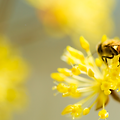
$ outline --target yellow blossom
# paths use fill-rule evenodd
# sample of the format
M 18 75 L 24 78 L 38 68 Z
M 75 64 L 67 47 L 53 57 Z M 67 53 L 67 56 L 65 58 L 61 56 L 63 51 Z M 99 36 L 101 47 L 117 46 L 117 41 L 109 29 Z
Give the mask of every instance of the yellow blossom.
M 92 41 L 98 41 L 101 36 L 105 33 L 108 35 L 111 35 L 113 30 L 114 30 L 114 25 L 112 17 L 112 13 L 116 0 L 98 0 L 100 1 L 92 0 L 25 0 L 27 1 L 36 8 L 37 8 L 38 12 L 37 12 L 40 19 L 44 26 L 44 29 L 49 33 L 55 36 L 56 35 L 62 36 L 65 34 L 70 35 L 73 40 L 73 41 L 79 48 L 78 43 L 78 39 L 80 35 L 83 35 L 88 39 Z M 91 43 L 95 45 L 97 43 Z M 104 40 L 105 39 L 105 35 L 103 39 Z
M 119 92 L 120 88 L 120 68 L 118 65 L 119 56 L 116 56 L 112 59 L 108 60 L 108 65 L 107 65 L 99 58 L 94 59 L 90 51 L 89 47 L 89 43 L 82 37 L 82 39 L 84 39 L 81 43 L 82 48 L 86 51 L 87 55 L 86 57 L 79 51 L 69 46 L 66 49 L 62 57 L 62 60 L 66 62 L 73 67 L 71 68 L 73 69 L 62 68 L 64 69 L 60 68 L 58 71 L 58 74 L 62 74 L 66 77 L 64 77 L 64 81 L 58 81 L 59 77 L 59 75 L 55 77 L 57 78 L 51 77 L 56 80 L 54 88 L 55 91 L 55 89 L 60 93 L 62 93 L 62 96 L 65 97 L 80 98 L 81 100 L 76 103 L 72 105 L 69 105 L 63 110 L 62 115 L 70 114 L 74 120 L 74 118 L 76 118 L 89 114 L 90 111 L 93 106 L 96 105 L 96 110 L 97 110 L 101 108 L 103 109 L 98 113 L 99 119 L 105 119 L 109 117 L 109 113 L 106 111 L 105 107 L 109 101 L 109 96 L 110 94 L 119 101 L 117 98 L 120 98 L 116 95 L 115 91 Z M 102 41 L 108 40 L 108 39 L 105 35 L 102 37 Z M 77 57 L 78 54 L 78 56 L 81 55 L 85 57 Z M 68 58 L 71 59 L 68 63 Z M 85 43 L 82 42 L 84 41 Z M 54 74 L 56 73 L 51 73 Z
M 16 110 L 20 109 L 24 106 L 26 105 L 26 97 L 27 99 L 25 88 L 24 86 L 25 80 L 27 76 L 27 67 L 23 59 L 20 57 L 14 47 L 14 49 L 13 49 L 8 42 L 7 38 L 3 36 L 0 36 L 0 70 L 0 120 L 5 120 L 10 118 L 13 111 Z

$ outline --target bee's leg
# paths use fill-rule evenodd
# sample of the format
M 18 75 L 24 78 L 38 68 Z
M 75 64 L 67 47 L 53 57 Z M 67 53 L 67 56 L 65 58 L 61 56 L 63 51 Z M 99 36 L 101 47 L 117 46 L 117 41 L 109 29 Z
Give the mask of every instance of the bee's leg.
M 102 60 L 104 61 L 107 66 L 108 66 L 107 57 L 108 56 L 102 56 Z
M 105 62 L 107 65 L 108 67 L 107 57 L 105 57 Z
M 103 56 L 101 57 L 104 62 L 104 57 L 106 56 Z
M 107 57 L 106 55 L 106 58 L 110 59 L 114 58 L 114 54 L 112 54 L 112 57 Z
M 110 59 L 114 58 L 114 54 L 113 53 L 111 57 L 106 57 L 109 59 Z
M 111 59 L 115 56 L 114 55 L 113 53 L 111 57 L 106 56 L 102 56 L 102 60 L 107 64 L 108 67 L 108 63 L 107 59 Z

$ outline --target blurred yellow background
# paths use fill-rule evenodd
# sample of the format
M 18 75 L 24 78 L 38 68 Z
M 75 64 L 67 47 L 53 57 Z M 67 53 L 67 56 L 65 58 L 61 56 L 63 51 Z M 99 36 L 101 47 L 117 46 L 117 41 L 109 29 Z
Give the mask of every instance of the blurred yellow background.
M 71 0 L 57 0 L 59 1 L 53 0 L 28 0 L 38 11 L 37 13 L 39 18 L 43 24 L 44 26 L 44 28 L 47 32 L 48 33 L 54 36 L 57 34 L 59 34 L 59 38 L 60 36 L 69 35 L 72 39 L 74 44 L 78 47 L 78 37 L 82 35 L 91 41 L 99 41 L 101 36 L 104 34 L 110 35 L 113 33 L 114 29 L 114 24 L 113 20 L 112 15 L 113 10 L 116 3 L 116 0 L 97 0 L 99 1 L 93 0 L 75 0 L 77 1 Z
M 31 2 L 27 0 L 0 0 L 0 34 L 6 36 L 13 48 L 18 49 L 22 52 L 20 55 L 26 62 L 30 71 L 27 81 L 24 85 L 27 92 L 25 93 L 29 100 L 26 102 L 28 102 L 22 110 L 18 112 L 16 109 L 12 112 L 12 120 L 62 120 L 72 119 L 61 115 L 62 110 L 64 109 L 66 105 L 75 103 L 80 100 L 68 98 L 62 98 L 59 93 L 56 97 L 52 95 L 56 92 L 51 90 L 54 85 L 50 76 L 51 73 L 56 71 L 58 67 L 67 67 L 69 66 L 60 59 L 60 58 L 66 46 L 69 45 L 73 47 L 81 49 L 79 46 L 79 36 L 82 35 L 90 42 L 91 46 L 91 50 L 93 53 L 96 49 L 96 44 L 100 41 L 103 34 L 107 34 L 111 38 L 116 36 L 120 37 L 120 22 L 119 24 L 120 18 L 120 2 L 119 0 L 113 1 L 115 0 L 101 0 L 100 5 L 99 2 L 95 2 L 97 5 L 91 7 L 93 8 L 92 13 L 96 11 L 97 16 L 99 13 L 98 19 L 94 17 L 91 19 L 89 18 L 85 19 L 84 12 L 85 12 L 84 7 L 82 12 L 83 18 L 83 22 L 80 22 L 81 16 L 78 16 L 79 19 L 76 21 L 75 16 L 70 16 L 66 19 L 69 24 L 64 23 L 59 18 L 61 14 L 59 13 L 64 13 L 65 9 L 62 10 L 60 5 L 60 9 L 54 4 L 54 0 L 49 4 L 50 0 L 46 1 L 47 7 L 51 7 L 53 5 L 61 12 L 55 13 L 59 21 L 56 26 L 55 22 L 51 23 L 48 18 L 48 14 L 42 14 L 41 11 L 45 11 L 46 9 L 38 5 L 37 7 L 29 2 Z M 110 104 L 106 107 L 110 114 L 109 120 L 113 120 L 115 118 L 119 119 L 119 110 L 120 112 L 119 103 L 110 98 Z M 91 119 L 98 119 L 97 112 L 93 109 L 89 115 L 83 117 L 82 119 L 86 120 Z M 70 6 L 74 6 L 71 11 L 75 9 L 77 4 L 78 9 L 80 5 L 72 1 L 68 8 L 66 12 L 72 15 L 72 12 L 69 13 Z M 91 20 L 95 21 L 100 20 L 98 21 L 102 24 L 92 25 Z M 82 25 L 88 26 L 82 29 L 81 24 Z M 96 9 L 100 8 L 98 14 Z M 104 13 L 104 17 L 102 19 L 101 17 Z M 65 6 L 68 3 L 64 3 Z M 87 8 L 90 6 L 87 4 Z M 54 9 L 50 10 L 54 12 Z M 77 25 L 73 25 L 74 22 Z M 1 117 L 0 120 L 4 120 Z M 88 14 L 89 8 L 87 12 Z M 42 5 L 42 3 L 39 4 Z

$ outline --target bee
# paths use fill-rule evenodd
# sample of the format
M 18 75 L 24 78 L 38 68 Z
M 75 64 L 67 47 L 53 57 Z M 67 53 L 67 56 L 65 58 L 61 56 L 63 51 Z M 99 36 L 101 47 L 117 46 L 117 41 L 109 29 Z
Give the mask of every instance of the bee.
M 100 57 L 101 55 L 102 60 L 108 65 L 107 59 L 113 59 L 115 55 L 116 56 L 120 54 L 120 41 L 112 39 L 110 40 L 106 40 L 105 42 L 101 43 L 97 46 L 97 51 L 99 55 Z M 119 61 L 119 65 L 118 66 L 120 65 L 120 56 L 118 60 Z
M 106 40 L 105 42 L 98 44 L 97 49 L 97 51 L 99 55 L 106 64 L 108 65 L 107 59 L 113 59 L 114 57 L 114 56 L 120 55 L 120 41 L 118 40 L 110 39 L 112 40 Z M 114 90 L 111 90 L 111 95 L 116 101 L 120 102 L 120 98 L 118 93 Z M 118 66 L 120 66 L 120 57 L 118 56 L 119 60 L 118 58 L 119 63 Z M 108 98 L 108 101 L 105 103 L 107 104 L 109 100 Z M 99 106 L 101 107 L 96 109 L 99 109 L 103 106 Z

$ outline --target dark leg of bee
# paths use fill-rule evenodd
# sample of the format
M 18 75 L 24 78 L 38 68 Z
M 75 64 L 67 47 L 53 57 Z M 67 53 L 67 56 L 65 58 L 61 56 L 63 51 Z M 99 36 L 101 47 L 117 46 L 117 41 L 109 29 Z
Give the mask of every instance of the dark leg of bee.
M 106 58 L 111 59 L 114 57 L 114 54 L 112 54 L 112 57 L 107 57 L 106 55 Z
M 101 57 L 104 62 L 104 56 Z
M 105 58 L 105 62 L 108 66 L 107 58 L 106 56 Z
M 102 60 L 105 61 L 106 64 L 108 65 L 107 59 L 112 59 L 114 56 L 114 54 L 112 54 L 112 57 L 104 56 L 102 56 Z
M 106 56 L 102 56 L 102 60 L 108 65 L 107 61 L 107 57 Z

